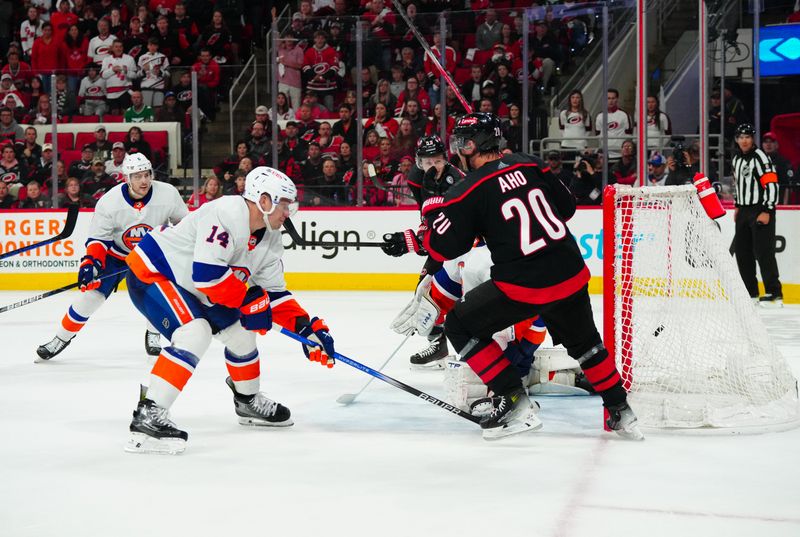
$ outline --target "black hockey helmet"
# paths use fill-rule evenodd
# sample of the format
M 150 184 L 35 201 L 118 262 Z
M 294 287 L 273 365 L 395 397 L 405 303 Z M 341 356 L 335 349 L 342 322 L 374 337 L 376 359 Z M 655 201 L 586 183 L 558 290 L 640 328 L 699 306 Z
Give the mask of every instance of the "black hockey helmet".
M 492 113 L 476 112 L 465 115 L 457 121 L 451 136 L 451 152 L 458 154 L 458 150 L 464 148 L 467 142 L 472 141 L 479 153 L 498 151 L 501 145 L 502 137 L 502 124 L 498 117 Z
M 445 148 L 444 144 L 439 136 L 434 134 L 429 136 L 424 136 L 419 139 L 416 145 L 416 158 L 435 156 L 436 155 L 445 154 Z
M 738 136 L 744 135 L 754 137 L 756 133 L 755 129 L 751 124 L 747 123 L 742 124 L 738 125 L 735 131 L 735 137 L 740 137 Z

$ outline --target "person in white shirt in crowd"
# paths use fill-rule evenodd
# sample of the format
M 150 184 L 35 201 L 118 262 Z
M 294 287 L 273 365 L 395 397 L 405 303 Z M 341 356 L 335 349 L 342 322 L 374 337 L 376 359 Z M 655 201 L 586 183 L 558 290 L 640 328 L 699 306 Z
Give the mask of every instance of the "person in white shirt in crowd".
M 647 144 L 648 148 L 662 148 L 668 145 L 669 138 L 672 134 L 671 122 L 669 116 L 660 109 L 659 99 L 655 96 L 647 96 L 646 104 L 647 110 Z
M 169 74 L 170 63 L 168 58 L 158 50 L 159 46 L 159 41 L 157 37 L 152 37 L 148 40 L 147 47 L 147 52 L 139 57 L 138 62 L 138 67 L 142 76 L 141 85 L 141 90 L 145 105 L 155 108 L 162 106 L 164 98 L 164 92 Z
M 20 41 L 23 54 L 29 59 L 34 40 L 42 35 L 42 25 L 44 21 L 40 18 L 38 9 L 31 5 L 27 10 L 27 19 L 21 23 L 20 30 Z
M 81 81 L 78 94 L 80 105 L 81 115 L 97 115 L 101 116 L 105 114 L 107 110 L 106 95 L 106 81 L 100 75 L 100 67 L 95 63 L 89 63 L 86 68 L 87 75 Z
M 122 182 L 124 180 L 123 171 L 123 164 L 126 154 L 125 144 L 121 142 L 115 142 L 112 147 L 112 158 L 105 162 L 105 172 L 118 182 Z
M 582 92 L 576 89 L 570 93 L 567 101 L 567 105 L 559 114 L 559 128 L 564 139 L 561 143 L 561 147 L 564 154 L 565 160 L 572 160 L 576 153 L 586 150 L 587 144 L 585 137 L 592 135 L 592 123 L 590 115 L 585 107 Z
M 632 119 L 628 113 L 618 107 L 619 95 L 619 91 L 610 87 L 607 94 L 608 110 L 608 149 L 609 147 L 608 158 L 609 162 L 617 160 L 621 157 L 621 148 L 624 140 L 633 134 L 633 123 Z M 603 120 L 603 112 L 600 112 L 597 116 L 595 123 L 595 134 L 600 135 L 605 127 Z
M 133 80 L 138 77 L 138 68 L 133 58 L 123 52 L 123 43 L 119 40 L 114 40 L 111 50 L 112 54 L 104 58 L 102 62 L 101 75 L 106 81 L 107 101 L 112 114 L 119 114 L 130 106 L 131 102 L 129 94 L 133 84 Z
M 118 38 L 110 33 L 110 27 L 108 19 L 102 18 L 97 22 L 98 34 L 89 41 L 87 55 L 91 61 L 98 64 L 102 64 L 103 60 L 111 54 L 111 49 L 113 42 Z

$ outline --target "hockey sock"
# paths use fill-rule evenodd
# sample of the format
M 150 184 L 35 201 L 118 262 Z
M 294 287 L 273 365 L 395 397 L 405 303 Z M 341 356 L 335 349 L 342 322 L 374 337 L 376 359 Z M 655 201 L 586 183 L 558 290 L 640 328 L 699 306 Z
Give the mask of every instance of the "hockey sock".
M 62 319 L 61 324 L 56 333 L 57 337 L 65 341 L 72 339 L 83 327 L 91 315 L 95 313 L 103 304 L 107 298 L 103 294 L 97 291 L 89 291 L 81 293 L 77 300 L 70 306 L 67 312 Z
M 487 344 L 465 360 L 468 364 L 490 390 L 496 394 L 504 394 L 520 386 L 520 377 L 516 369 L 504 355 L 502 350 L 496 341 L 492 340 Z
M 587 351 L 577 359 L 587 379 L 601 396 L 605 406 L 612 406 L 624 402 L 627 395 L 622 385 L 622 381 L 613 359 L 609 355 L 603 344 L 599 343 Z
M 199 361 L 198 357 L 190 352 L 170 346 L 163 348 L 151 372 L 147 398 L 164 408 L 170 408 L 192 375 Z
M 237 393 L 243 395 L 254 395 L 259 391 L 260 379 L 260 361 L 257 349 L 243 356 L 239 356 L 233 353 L 226 347 L 224 352 L 226 365 L 230 376 L 234 384 Z

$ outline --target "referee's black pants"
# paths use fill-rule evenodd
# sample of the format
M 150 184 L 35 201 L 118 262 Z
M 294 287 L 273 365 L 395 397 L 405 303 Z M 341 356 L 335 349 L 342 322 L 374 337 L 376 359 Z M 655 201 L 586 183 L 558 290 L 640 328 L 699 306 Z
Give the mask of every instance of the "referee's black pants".
M 769 223 L 765 225 L 758 223 L 756 219 L 762 211 L 761 205 L 739 206 L 735 224 L 734 247 L 738 268 L 746 288 L 751 297 L 759 297 L 756 269 L 756 261 L 759 266 L 766 293 L 775 296 L 782 296 L 782 288 L 779 278 L 779 273 L 775 253 L 775 211 L 771 212 Z

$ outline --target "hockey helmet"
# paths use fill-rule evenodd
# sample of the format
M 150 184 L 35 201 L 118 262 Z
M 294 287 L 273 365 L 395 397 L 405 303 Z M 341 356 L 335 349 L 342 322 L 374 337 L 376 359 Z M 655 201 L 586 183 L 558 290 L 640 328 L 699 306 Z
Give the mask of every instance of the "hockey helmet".
M 131 192 L 136 191 L 135 196 L 144 196 L 151 186 L 153 175 L 152 164 L 146 156 L 140 153 L 134 153 L 125 155 L 122 165 L 122 175 Z M 135 187 L 132 183 L 132 176 L 142 172 L 147 172 L 145 176 L 141 178 L 147 181 L 139 184 Z
M 265 215 L 271 214 L 281 201 L 286 200 L 289 204 L 288 208 L 291 216 L 296 212 L 298 207 L 296 186 L 288 176 L 278 170 L 264 166 L 259 166 L 250 171 L 246 177 L 243 197 L 248 200 L 254 202 Z M 272 202 L 272 208 L 268 211 L 263 211 L 260 204 L 262 194 L 267 194 Z
M 477 112 L 465 115 L 457 121 L 450 139 L 451 152 L 457 153 L 467 145 L 470 141 L 474 143 L 476 151 L 480 153 L 496 151 L 500 149 L 502 141 L 502 124 L 498 117 L 492 113 Z
M 735 138 L 738 138 L 740 136 L 748 136 L 755 137 L 756 132 L 754 127 L 748 123 L 744 123 L 739 125 L 738 125 L 735 131 Z
M 417 158 L 433 156 L 446 153 L 444 144 L 439 136 L 434 134 L 430 136 L 424 136 L 419 139 L 416 145 L 416 156 Z

